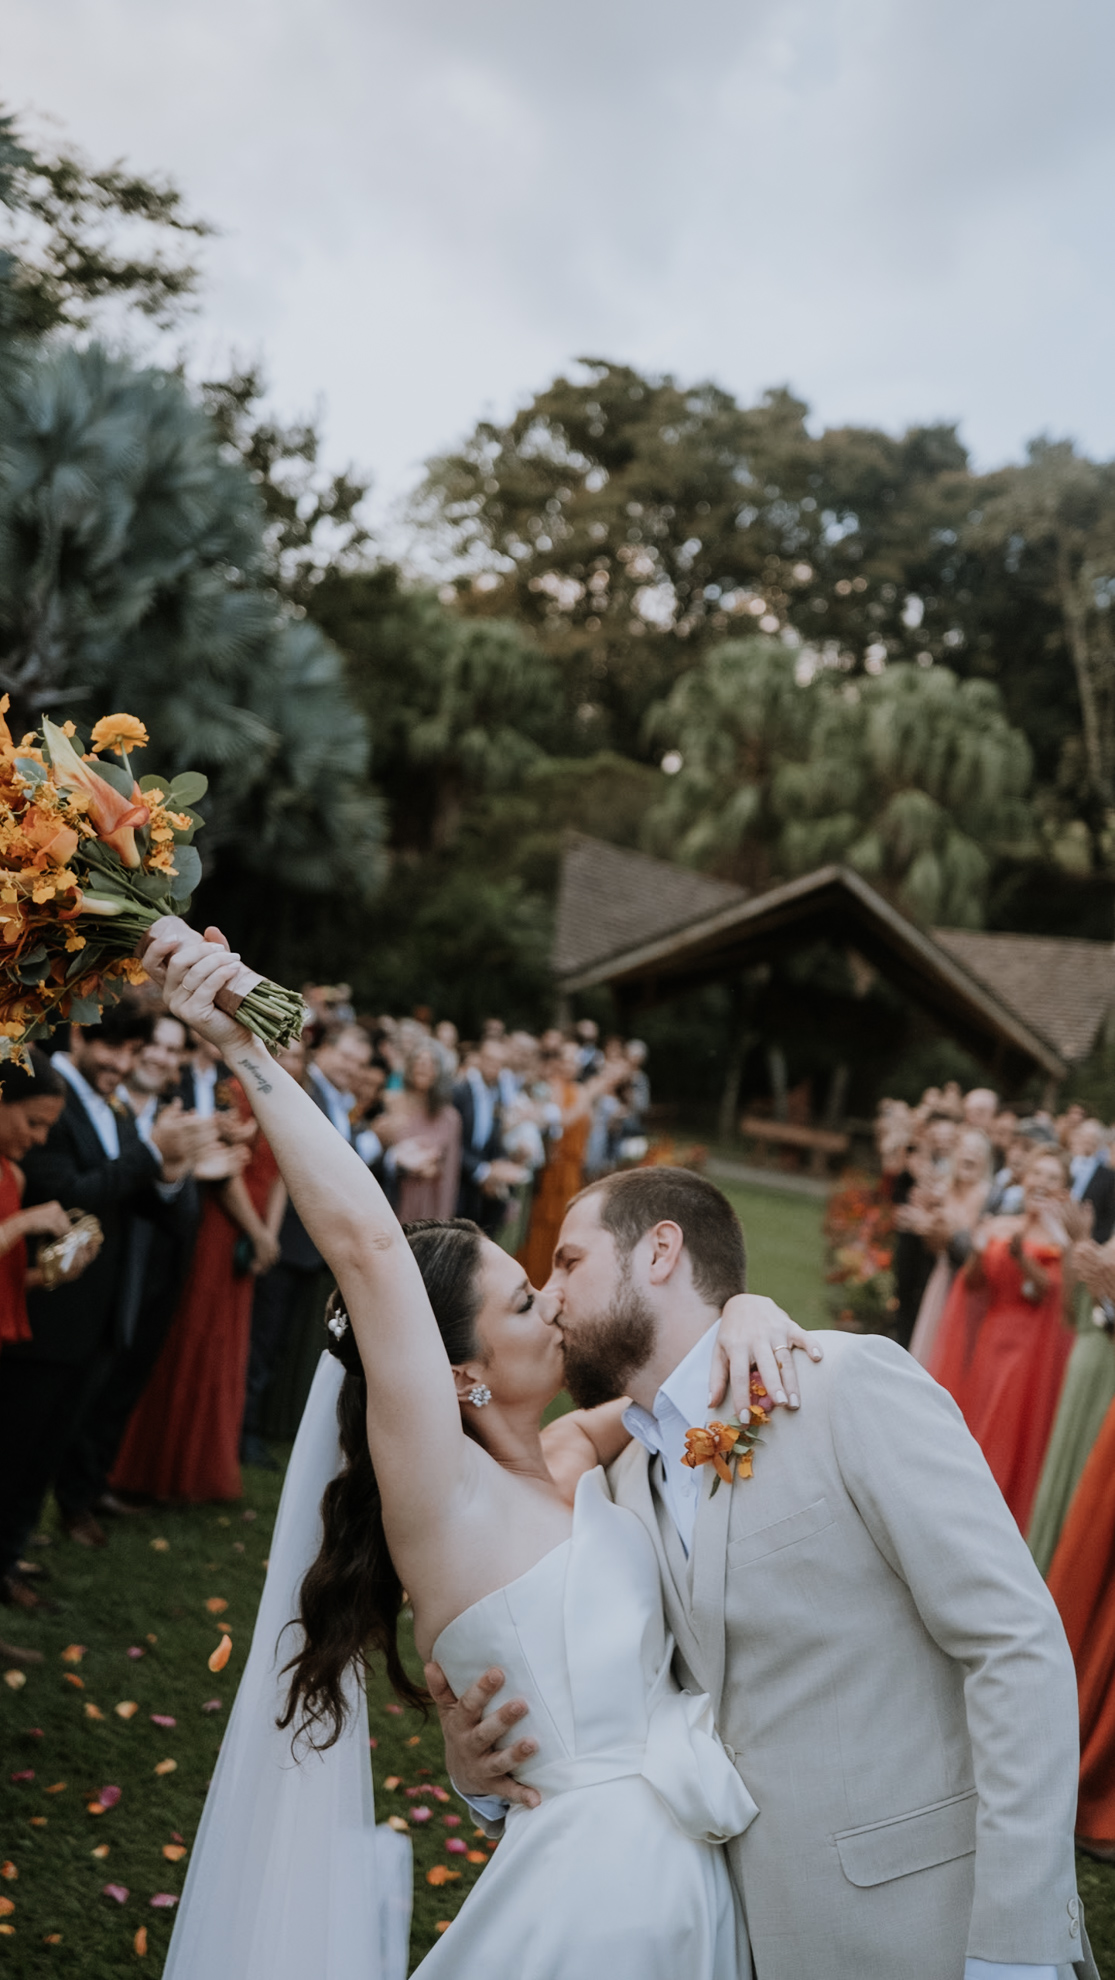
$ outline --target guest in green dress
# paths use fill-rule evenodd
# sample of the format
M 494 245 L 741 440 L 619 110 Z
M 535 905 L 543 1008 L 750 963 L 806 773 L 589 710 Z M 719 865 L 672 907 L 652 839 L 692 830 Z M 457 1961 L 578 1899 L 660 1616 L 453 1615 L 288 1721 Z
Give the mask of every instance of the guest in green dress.
M 1028 1545 L 1043 1576 L 1047 1573 L 1076 1487 L 1110 1405 L 1115 1401 L 1115 1344 L 1111 1335 L 1115 1322 L 1115 1237 L 1101 1247 L 1088 1237 L 1074 1244 L 1070 1265 L 1078 1281 L 1074 1302 L 1074 1319 L 1077 1336 L 1067 1368 L 1028 1533 Z

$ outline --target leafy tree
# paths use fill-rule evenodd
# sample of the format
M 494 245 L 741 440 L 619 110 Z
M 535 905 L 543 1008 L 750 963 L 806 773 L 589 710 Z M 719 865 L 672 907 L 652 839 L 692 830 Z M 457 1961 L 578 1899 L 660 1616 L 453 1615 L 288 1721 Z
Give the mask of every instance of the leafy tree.
M 381 876 L 379 805 L 366 784 L 366 728 L 347 697 L 341 658 L 316 626 L 285 609 L 268 578 L 261 503 L 243 466 L 225 456 L 218 435 L 180 379 L 109 356 L 96 346 L 81 350 L 57 344 L 9 371 L 0 397 L 0 638 L 0 684 L 12 691 L 18 723 L 36 727 L 42 708 L 56 706 L 79 721 L 100 706 L 132 706 L 149 725 L 153 763 L 171 773 L 189 764 L 210 776 L 205 859 L 262 878 L 322 905 L 332 891 L 368 900 Z
M 129 171 L 121 162 L 96 168 L 74 151 L 42 156 L 20 136 L 12 115 L 0 115 L 0 293 L 3 303 L 3 326 L 8 333 L 36 338 L 59 328 L 88 329 L 102 305 L 123 302 L 164 327 L 178 320 L 196 290 L 199 270 L 189 257 L 192 244 L 214 232 L 210 224 L 187 214 L 181 193 L 170 181 L 148 179 Z
M 806 405 L 781 389 L 747 409 L 711 383 L 686 387 L 601 360 L 584 360 L 581 382 L 560 377 L 504 427 L 482 421 L 460 451 L 432 462 L 417 507 L 458 578 L 464 610 L 513 614 L 534 628 L 560 665 L 586 749 L 605 739 L 635 755 L 645 746 L 644 711 L 731 626 L 794 627 L 853 670 L 919 651 L 949 628 L 909 623 L 907 567 L 913 564 L 924 589 L 947 553 L 944 525 L 961 521 L 971 501 L 966 457 L 951 427 L 915 429 L 900 439 L 860 428 L 809 435 Z
M 1023 844 L 1033 833 L 1026 801 L 1032 763 L 1026 739 L 1006 721 L 996 689 L 984 681 L 961 682 L 945 669 L 897 664 L 878 676 L 849 680 L 824 669 L 799 681 L 800 657 L 782 643 L 754 639 L 716 647 L 651 716 L 654 729 L 682 759 L 649 823 L 657 844 L 677 847 L 683 857 L 752 886 L 803 872 L 833 859 L 850 863 L 918 919 L 961 926 L 981 924 L 995 846 Z

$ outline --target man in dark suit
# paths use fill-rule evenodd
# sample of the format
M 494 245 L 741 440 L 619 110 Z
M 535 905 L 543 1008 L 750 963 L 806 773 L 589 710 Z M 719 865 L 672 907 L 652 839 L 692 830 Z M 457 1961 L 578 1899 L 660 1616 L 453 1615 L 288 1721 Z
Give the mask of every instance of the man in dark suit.
M 106 1357 L 111 1357 L 130 1219 L 140 1207 L 157 1220 L 163 1211 L 158 1186 L 173 1187 L 188 1164 L 191 1134 L 178 1109 L 166 1112 L 143 1141 L 128 1110 L 114 1098 L 116 1085 L 126 1076 L 139 1044 L 150 1034 L 151 1018 L 123 1004 L 108 1012 L 98 1027 L 71 1027 L 70 1051 L 54 1054 L 53 1064 L 67 1082 L 66 1106 L 43 1147 L 33 1150 L 25 1162 L 27 1204 L 53 1200 L 99 1217 L 105 1241 L 97 1258 L 80 1279 L 51 1292 L 31 1291 L 27 1301 L 32 1340 L 5 1348 L 0 1383 L 0 1598 L 30 1609 L 38 1604 L 34 1591 L 13 1572 L 38 1518 L 45 1493 L 69 1444 L 87 1397 L 103 1380 Z M 104 1545 L 105 1535 L 87 1514 L 67 1522 L 71 1536 L 88 1545 Z
M 508 1191 L 529 1179 L 530 1171 L 504 1157 L 499 1079 L 503 1061 L 503 1049 L 494 1038 L 485 1038 L 477 1054 L 477 1062 L 452 1089 L 452 1100 L 462 1119 L 461 1176 L 457 1214 L 473 1219 L 487 1234 L 494 1237 L 505 1221 Z
M 1100 1120 L 1086 1119 L 1076 1130 L 1072 1140 L 1072 1181 L 1071 1194 L 1073 1199 L 1091 1205 L 1093 1211 L 1092 1238 L 1098 1244 L 1106 1244 L 1115 1230 L 1115 1171 L 1108 1164 L 1107 1132 Z
M 68 1525 L 84 1528 L 88 1514 L 124 1515 L 135 1509 L 108 1491 L 107 1484 L 131 1414 L 153 1372 L 173 1320 L 192 1258 L 201 1215 L 201 1192 L 192 1175 L 184 1175 L 178 1193 L 167 1193 L 156 1220 L 143 1213 L 143 1204 L 130 1216 L 113 1329 L 113 1354 L 106 1358 L 101 1386 L 84 1398 L 82 1414 L 54 1479 L 55 1494 Z M 186 1044 L 186 1027 L 168 1013 L 153 1017 L 151 1039 L 140 1043 L 131 1068 L 116 1092 L 136 1121 L 141 1139 L 147 1139 L 162 1110 L 176 1099 L 185 1104 L 180 1088 Z M 219 1146 L 215 1121 L 210 1127 L 215 1153 Z

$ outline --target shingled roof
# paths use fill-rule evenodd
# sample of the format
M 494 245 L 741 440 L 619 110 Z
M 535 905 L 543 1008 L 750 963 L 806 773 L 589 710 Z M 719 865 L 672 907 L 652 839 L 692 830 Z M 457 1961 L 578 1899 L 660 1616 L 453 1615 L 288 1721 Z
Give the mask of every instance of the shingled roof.
M 1085 1058 L 1093 1048 L 1109 1011 L 1115 1003 L 1115 945 L 1088 940 L 936 929 L 933 937 L 1033 1028 L 1041 1032 L 1070 1064 Z
M 566 844 L 552 966 L 565 991 L 609 983 L 618 995 L 652 1001 L 725 976 L 804 942 L 822 939 L 854 948 L 1008 1079 L 1036 1065 L 1056 1079 L 1091 1050 L 1115 1000 L 1115 946 L 1087 941 L 921 928 L 853 871 L 834 864 L 756 893 L 581 835 Z
M 579 834 L 570 834 L 566 843 L 559 888 L 552 966 L 560 979 L 581 972 L 635 946 L 668 932 L 677 932 L 721 908 L 746 898 L 744 890 L 681 866 Z

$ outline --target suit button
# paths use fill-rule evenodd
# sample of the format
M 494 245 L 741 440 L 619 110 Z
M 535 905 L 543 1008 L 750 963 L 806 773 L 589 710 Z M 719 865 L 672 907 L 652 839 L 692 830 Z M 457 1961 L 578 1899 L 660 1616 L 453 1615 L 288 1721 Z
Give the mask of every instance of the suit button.
M 1070 1922 L 1070 1936 L 1074 1938 L 1079 1937 L 1080 1929 L 1079 1920 L 1074 1916 Z
M 1067 1909 L 1070 1918 L 1076 1920 L 1079 1916 L 1079 1898 L 1075 1895 L 1068 1900 Z

